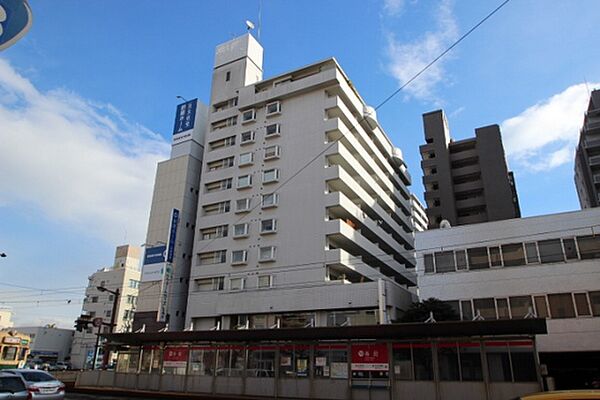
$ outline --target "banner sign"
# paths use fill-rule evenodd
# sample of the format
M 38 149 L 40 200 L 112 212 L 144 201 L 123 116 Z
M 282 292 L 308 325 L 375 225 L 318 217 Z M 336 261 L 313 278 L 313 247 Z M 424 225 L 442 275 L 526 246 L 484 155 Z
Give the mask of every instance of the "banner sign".
M 162 280 L 165 266 L 166 252 L 166 245 L 162 245 L 149 248 L 146 248 L 142 270 L 141 278 L 141 282 L 149 282 Z
M 160 295 L 160 299 L 159 307 L 157 315 L 157 322 L 167 322 L 167 315 L 168 295 L 169 287 L 172 276 L 172 266 L 169 264 L 165 264 L 164 273 L 162 274 L 162 278 Z
M 3 343 L 6 344 L 20 344 L 21 342 L 21 338 L 19 337 L 11 337 L 7 336 L 3 338 Z
M 168 263 L 172 263 L 174 258 L 175 245 L 177 229 L 179 220 L 179 209 L 172 209 L 171 220 L 169 231 L 169 238 L 167 250 L 166 260 Z
M 163 367 L 180 368 L 184 368 L 187 366 L 188 354 L 188 347 L 166 347 L 164 351 L 163 360 Z
M 197 104 L 198 99 L 193 99 L 177 106 L 175 122 L 174 124 L 173 135 L 177 135 L 185 131 L 193 129 L 195 121 Z
M 30 28 L 32 23 L 32 14 L 31 9 L 26 0 L 0 0 L 0 50 L 4 50 L 13 44 L 26 34 Z
M 142 266 L 141 282 L 150 282 L 161 281 L 162 279 L 166 263 L 160 263 L 156 264 L 151 264 Z
M 159 246 L 148 248 L 146 247 L 144 260 L 143 265 L 149 265 L 159 263 L 164 263 L 166 256 L 166 245 L 161 245 L 163 246 Z
M 389 371 L 389 361 L 387 347 L 383 342 L 382 344 L 358 344 L 350 346 L 352 350 L 351 369 L 354 371 Z

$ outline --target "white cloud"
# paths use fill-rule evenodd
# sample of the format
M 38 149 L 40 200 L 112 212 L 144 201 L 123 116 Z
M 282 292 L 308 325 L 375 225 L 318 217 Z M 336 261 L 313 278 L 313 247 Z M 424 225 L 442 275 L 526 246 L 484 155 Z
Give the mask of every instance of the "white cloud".
M 434 16 L 436 29 L 425 33 L 419 38 L 411 42 L 400 42 L 393 33 L 388 34 L 387 56 L 389 60 L 387 70 L 398 82 L 400 86 L 404 84 L 412 77 L 439 55 L 458 38 L 458 29 L 452 8 L 452 0 L 443 0 L 437 8 Z M 445 80 L 446 73 L 444 65 L 447 58 L 438 61 L 419 77 L 404 89 L 407 94 L 418 99 L 437 102 L 435 95 L 435 87 Z
M 0 194 L 0 205 L 17 207 L 21 204 L 38 208 L 51 220 L 66 224 L 114 244 L 123 242 L 126 230 L 128 243 L 140 244 L 144 240 L 152 191 L 156 163 L 168 156 L 169 145 L 158 135 L 140 125 L 130 123 L 113 106 L 94 103 L 65 90 L 39 91 L 29 80 L 18 73 L 6 60 L 0 59 L 0 180 L 2 187 Z
M 383 8 L 384 10 L 388 15 L 393 16 L 399 14 L 402 9 L 403 9 L 405 0 L 384 0 L 384 4 Z
M 585 110 L 589 99 L 588 91 L 585 84 L 577 84 L 569 87 L 562 92 L 542 101 L 528 108 L 520 114 L 504 121 L 501 125 L 504 145 L 508 158 L 518 165 L 534 172 L 552 169 L 572 161 L 574 156 L 574 150 L 577 144 Z M 591 84 L 595 86 L 599 84 Z

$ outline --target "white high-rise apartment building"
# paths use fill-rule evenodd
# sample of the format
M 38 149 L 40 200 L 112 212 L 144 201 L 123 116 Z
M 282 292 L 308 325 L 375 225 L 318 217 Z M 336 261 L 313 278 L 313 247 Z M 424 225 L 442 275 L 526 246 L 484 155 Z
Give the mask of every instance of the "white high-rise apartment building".
M 248 34 L 217 46 L 212 81 L 208 127 L 205 141 L 185 325 L 196 330 L 301 326 L 330 326 L 390 322 L 415 299 L 410 287 L 415 285 L 414 237 L 411 210 L 410 178 L 400 152 L 392 143 L 377 121 L 374 109 L 367 106 L 335 59 L 331 58 L 266 80 L 262 79 L 263 48 Z

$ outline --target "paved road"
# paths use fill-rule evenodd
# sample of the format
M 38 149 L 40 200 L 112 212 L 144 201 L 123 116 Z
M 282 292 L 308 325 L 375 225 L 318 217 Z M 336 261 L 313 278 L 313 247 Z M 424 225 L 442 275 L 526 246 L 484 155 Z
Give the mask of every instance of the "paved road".
M 130 399 L 145 400 L 149 400 L 151 399 L 147 399 L 138 397 L 117 397 L 109 396 L 93 395 L 85 394 L 71 393 L 67 393 L 66 398 L 68 400 L 126 400 Z M 152 399 L 153 400 L 157 399 Z

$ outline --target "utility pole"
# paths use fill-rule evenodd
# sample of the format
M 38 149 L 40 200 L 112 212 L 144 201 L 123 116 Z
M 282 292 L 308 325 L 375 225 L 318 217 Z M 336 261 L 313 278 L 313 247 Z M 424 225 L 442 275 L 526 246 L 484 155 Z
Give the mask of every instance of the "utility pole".
M 118 288 L 113 291 L 106 288 L 102 286 L 97 286 L 97 290 L 101 292 L 107 292 L 113 295 L 113 301 L 110 324 L 108 324 L 109 328 L 109 333 L 114 333 L 116 325 L 116 321 L 118 308 L 118 304 L 120 296 L 120 289 Z M 109 347 L 105 347 L 103 356 L 101 368 L 103 368 L 107 365 L 109 354 Z M 97 347 L 99 344 L 99 336 L 98 334 Z M 94 364 L 95 367 L 95 361 Z

